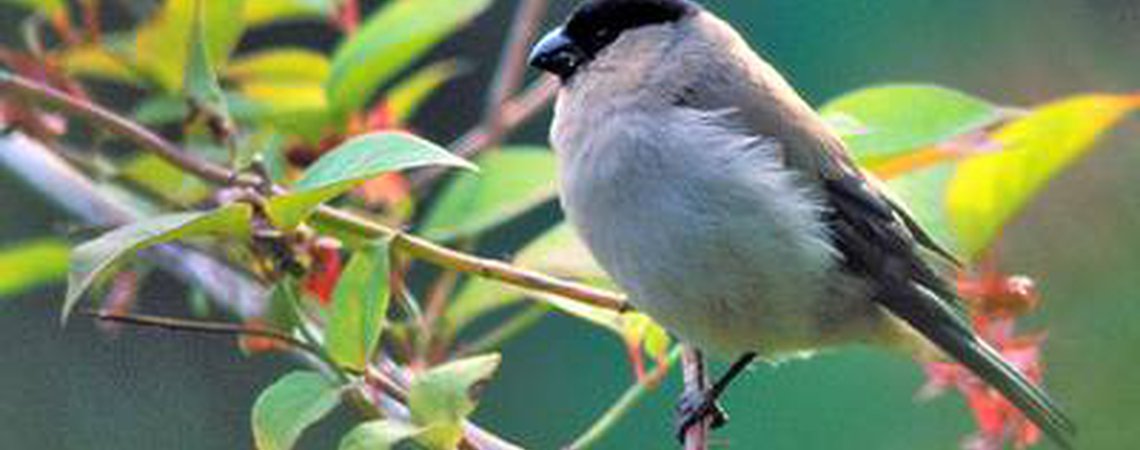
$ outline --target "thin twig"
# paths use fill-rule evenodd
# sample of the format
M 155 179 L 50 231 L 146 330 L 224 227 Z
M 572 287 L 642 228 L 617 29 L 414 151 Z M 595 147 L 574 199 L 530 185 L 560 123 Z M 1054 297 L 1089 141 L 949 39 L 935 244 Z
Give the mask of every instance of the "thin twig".
M 521 0 L 516 13 L 506 42 L 503 47 L 498 68 L 490 89 L 484 119 L 488 133 L 488 146 L 497 146 L 503 135 L 508 102 L 521 85 L 525 74 L 528 51 L 547 9 L 548 0 Z
M 593 447 L 625 417 L 630 413 L 633 409 L 655 385 L 652 379 L 636 383 L 629 387 L 615 403 L 585 432 L 564 450 L 583 450 Z M 683 353 L 682 347 L 678 346 L 671 351 L 665 359 L 659 377 L 666 375 L 669 368 L 675 365 Z
M 685 397 L 703 395 L 710 385 L 704 358 L 700 351 L 687 345 L 683 351 L 682 359 Z M 707 450 L 711 421 L 711 417 L 693 425 L 684 434 L 684 450 Z
M 550 77 L 544 77 L 531 85 L 503 106 L 503 117 L 501 133 L 507 133 L 516 128 L 542 110 L 552 101 L 558 89 L 558 81 Z M 462 157 L 470 159 L 491 147 L 490 131 L 485 124 L 481 124 L 466 133 L 449 146 L 453 153 Z M 444 168 L 425 168 L 410 174 L 409 179 L 414 191 L 421 191 L 435 182 L 448 172 Z
M 552 293 L 593 306 L 620 311 L 628 310 L 623 297 L 617 294 L 577 283 L 557 279 L 541 273 L 512 266 L 504 262 L 482 258 L 449 249 L 426 240 L 332 207 L 322 206 L 315 214 L 314 220 L 369 238 L 392 238 L 394 247 L 424 261 L 454 270 L 496 280 L 528 289 Z M 37 104 L 48 106 L 106 127 L 106 131 L 122 136 L 149 152 L 204 180 L 219 184 L 238 183 L 257 187 L 262 181 L 252 174 L 239 174 L 187 152 L 143 127 L 106 109 L 30 80 L 10 74 L 0 73 L 0 95 L 7 94 L 14 95 Z M 284 188 L 274 187 L 277 193 L 287 192 Z
M 102 130 L 124 138 L 145 150 L 198 177 L 218 183 L 234 183 L 253 186 L 259 181 L 252 176 L 239 174 L 191 154 L 144 127 L 132 121 L 91 102 L 76 97 L 43 84 L 19 76 L 8 74 L 0 74 L 0 93 L 15 96 L 35 104 L 60 111 L 100 126 Z
M 279 342 L 289 347 L 303 352 L 321 361 L 330 372 L 347 381 L 346 375 L 339 370 L 339 366 L 324 350 L 317 346 L 284 333 L 272 330 L 228 323 L 196 321 L 149 315 L 113 313 L 98 311 L 84 311 L 80 314 L 103 321 L 145 327 L 165 329 L 169 331 L 184 332 L 213 335 L 236 336 L 248 336 L 264 338 Z

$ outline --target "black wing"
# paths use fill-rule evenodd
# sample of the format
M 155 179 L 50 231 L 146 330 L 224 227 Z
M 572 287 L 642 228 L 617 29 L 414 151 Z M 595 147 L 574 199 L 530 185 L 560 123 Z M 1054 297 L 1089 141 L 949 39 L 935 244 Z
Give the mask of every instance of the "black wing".
M 836 248 L 844 256 L 844 266 L 847 271 L 869 282 L 876 291 L 872 299 L 917 330 L 948 355 L 962 364 L 1001 393 L 1062 447 L 1068 449 L 1075 427 L 1045 392 L 1002 358 L 998 352 L 979 338 L 956 308 L 956 295 L 949 286 L 917 253 L 918 243 L 909 228 L 918 226 L 901 217 L 894 205 L 857 174 L 822 181 L 829 208 L 826 217 Z

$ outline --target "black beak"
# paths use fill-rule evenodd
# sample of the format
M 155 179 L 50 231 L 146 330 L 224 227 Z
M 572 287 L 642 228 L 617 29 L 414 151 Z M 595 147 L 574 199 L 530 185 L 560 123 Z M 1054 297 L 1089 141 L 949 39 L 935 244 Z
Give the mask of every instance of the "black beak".
M 565 34 L 564 28 L 560 27 L 551 31 L 540 41 L 533 48 L 528 61 L 532 67 L 557 75 L 564 81 L 572 76 L 588 59 L 585 51 Z

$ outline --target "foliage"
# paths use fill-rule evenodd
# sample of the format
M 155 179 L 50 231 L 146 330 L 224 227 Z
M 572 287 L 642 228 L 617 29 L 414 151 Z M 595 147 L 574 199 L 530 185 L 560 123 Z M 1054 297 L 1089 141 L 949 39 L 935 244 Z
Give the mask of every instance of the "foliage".
M 239 317 L 246 351 L 290 350 L 313 357 L 323 372 L 291 372 L 264 391 L 253 406 L 252 429 L 259 450 L 291 449 L 303 432 L 342 403 L 355 407 L 363 418 L 342 440 L 341 449 L 390 448 L 409 439 L 431 450 L 461 446 L 482 385 L 492 381 L 501 356 L 466 356 L 471 342 L 501 342 L 529 324 L 532 311 L 513 308 L 529 300 L 612 333 L 626 345 L 637 381 L 632 392 L 641 392 L 668 371 L 676 345 L 649 317 L 589 301 L 615 288 L 566 224 L 557 224 L 520 247 L 512 266 L 441 248 L 417 236 L 473 250 L 505 226 L 555 200 L 555 157 L 544 147 L 499 144 L 493 130 L 478 147 L 448 149 L 417 135 L 410 125 L 422 103 L 463 72 L 463 65 L 449 58 L 417 66 L 432 50 L 492 6 L 491 0 L 388 0 L 361 22 L 355 0 L 167 0 L 131 30 L 104 35 L 96 28 L 79 28 L 62 2 L 16 2 L 33 14 L 51 18 L 50 32 L 66 38 L 45 51 L 48 64 L 35 70 L 5 61 L 22 78 L 31 77 L 73 99 L 90 98 L 85 82 L 98 80 L 145 93 L 131 111 L 139 124 L 178 129 L 176 147 L 196 160 L 234 175 L 221 180 L 155 152 L 121 158 L 80 151 L 69 156 L 104 185 L 125 193 L 123 203 L 148 217 L 76 246 L 71 254 L 64 317 L 125 262 L 147 267 L 152 262 L 134 256 L 157 245 L 195 246 L 256 279 L 268 294 L 259 317 Z M 857 90 L 821 108 L 861 163 L 891 184 L 936 237 L 975 262 L 984 260 L 1004 230 L 1058 175 L 1089 151 L 1098 138 L 1140 106 L 1137 95 L 1090 94 L 1056 100 L 1032 109 L 1007 107 L 947 88 L 920 84 L 896 84 Z M 63 278 L 65 247 L 58 241 L 35 241 L 0 252 L 0 297 Z M 288 42 L 234 53 L 247 31 L 284 21 L 330 22 L 340 33 L 335 49 L 300 48 Z M 0 105 L 0 120 L 44 141 L 83 138 L 42 125 L 52 118 L 32 113 L 20 121 L 7 119 L 7 103 Z M 406 172 L 430 167 L 471 169 L 442 183 L 416 182 Z M 578 282 L 561 289 L 519 266 Z M 411 282 L 418 258 L 445 270 L 424 270 L 425 283 Z M 951 369 L 942 368 L 943 385 L 971 385 Z M 487 121 L 491 129 L 503 126 L 494 112 Z M 656 361 L 654 374 L 646 370 L 645 355 Z M 994 428 L 992 416 L 984 416 L 983 427 Z M 5 90 L 16 79 L 4 72 Z M 479 155 L 470 162 L 455 151 Z M 109 164 L 112 177 L 95 169 Z

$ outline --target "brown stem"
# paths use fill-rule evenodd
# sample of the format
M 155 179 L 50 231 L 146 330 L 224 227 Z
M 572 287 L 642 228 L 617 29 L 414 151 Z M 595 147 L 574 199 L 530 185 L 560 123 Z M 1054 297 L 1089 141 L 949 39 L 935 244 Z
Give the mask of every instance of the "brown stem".
M 143 149 L 192 174 L 204 179 L 219 183 L 234 183 L 255 186 L 259 180 L 254 177 L 237 173 L 188 153 L 158 135 L 130 120 L 114 113 L 100 106 L 45 85 L 16 75 L 0 73 L 0 94 L 16 96 L 24 100 L 68 114 L 100 126 L 103 130 L 124 138 Z
M 700 351 L 687 345 L 683 350 L 682 360 L 685 396 L 694 396 L 703 394 L 709 387 L 709 380 L 704 358 Z M 707 450 L 710 427 L 710 420 L 706 419 L 688 429 L 684 436 L 684 450 Z
M 484 118 L 488 136 L 488 146 L 498 145 L 504 133 L 504 124 L 508 102 L 521 85 L 526 68 L 526 60 L 531 43 L 545 13 L 547 8 L 548 0 L 521 0 L 514 18 L 508 38 L 503 47 L 498 68 L 491 87 Z

